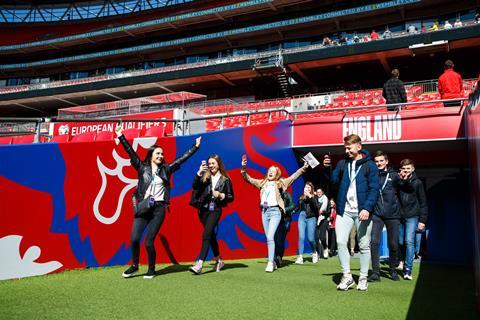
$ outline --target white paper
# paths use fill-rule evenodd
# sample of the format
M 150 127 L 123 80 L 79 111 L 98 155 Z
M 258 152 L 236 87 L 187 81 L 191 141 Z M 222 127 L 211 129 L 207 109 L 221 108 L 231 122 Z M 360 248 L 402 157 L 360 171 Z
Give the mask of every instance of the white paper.
M 303 157 L 303 158 L 309 165 L 312 169 L 319 165 L 320 164 L 318 160 L 315 158 L 311 152 L 310 152 Z

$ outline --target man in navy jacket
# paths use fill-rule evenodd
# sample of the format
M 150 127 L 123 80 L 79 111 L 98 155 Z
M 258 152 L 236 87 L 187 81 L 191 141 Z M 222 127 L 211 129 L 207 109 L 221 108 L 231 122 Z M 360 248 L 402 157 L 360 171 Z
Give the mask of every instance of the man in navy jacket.
M 360 253 L 360 276 L 357 289 L 365 292 L 368 288 L 367 278 L 370 260 L 370 239 L 372 226 L 371 215 L 379 197 L 378 186 L 378 170 L 367 150 L 362 150 L 361 138 L 357 135 L 353 134 L 344 138 L 344 142 L 346 158 L 338 163 L 335 169 L 326 175 L 332 184 L 338 184 L 336 232 L 338 252 L 343 274 L 341 281 L 337 287 L 338 290 L 347 290 L 355 284 L 350 269 L 350 256 L 346 245 L 353 225 L 357 230 Z M 331 167 L 331 158 L 326 155 L 322 164 L 326 167 Z
M 401 214 L 401 206 L 397 195 L 401 189 L 407 182 L 400 179 L 398 173 L 388 166 L 388 155 L 380 150 L 375 152 L 373 157 L 379 171 L 379 180 L 378 191 L 380 196 L 374 209 L 372 220 L 373 221 L 371 239 L 371 249 L 372 273 L 368 279 L 369 282 L 380 281 L 380 255 L 379 248 L 384 226 L 386 226 L 389 252 L 389 262 L 391 279 L 395 281 L 400 280 L 395 269 L 398 263 L 398 237 Z

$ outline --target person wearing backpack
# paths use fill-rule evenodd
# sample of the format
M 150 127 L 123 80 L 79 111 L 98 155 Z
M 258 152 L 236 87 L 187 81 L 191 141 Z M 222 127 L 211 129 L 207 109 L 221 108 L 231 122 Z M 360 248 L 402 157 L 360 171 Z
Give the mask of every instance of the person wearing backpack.
M 282 178 L 280 168 L 273 166 L 269 167 L 266 176 L 262 179 L 256 179 L 249 176 L 246 170 L 247 160 L 246 156 L 242 160 L 242 166 L 241 173 L 245 181 L 254 186 L 260 190 L 260 207 L 262 214 L 262 222 L 267 242 L 268 254 L 268 262 L 265 271 L 268 272 L 272 272 L 277 268 L 274 261 L 275 253 L 275 247 L 274 236 L 281 219 L 281 212 L 285 210 L 285 205 L 281 195 L 281 191 L 287 190 L 290 185 L 305 172 L 308 166 L 307 162 L 293 174 L 287 178 Z
M 290 229 L 291 219 L 292 221 L 292 215 L 296 208 L 296 205 L 291 195 L 288 191 L 284 191 L 281 195 L 285 206 L 285 210 L 283 214 L 274 236 L 275 248 L 275 262 L 277 267 L 281 267 L 283 263 L 283 259 L 285 248 L 285 243 L 287 235 Z
M 329 155 L 324 156 L 323 165 L 326 169 L 325 176 L 330 183 L 339 185 L 337 196 L 337 202 L 336 233 L 339 258 L 343 275 L 337 289 L 346 291 L 355 285 L 350 269 L 350 256 L 347 247 L 347 243 L 352 226 L 357 229 L 360 253 L 360 274 L 357 289 L 364 292 L 369 288 L 367 279 L 370 260 L 370 239 L 372 226 L 371 215 L 378 198 L 378 171 L 368 151 L 362 149 L 361 138 L 355 134 L 344 137 L 345 158 L 338 163 L 334 170 L 331 170 L 331 159 Z
M 188 269 L 193 273 L 199 276 L 202 272 L 203 264 L 206 258 L 210 246 L 214 255 L 215 265 L 215 271 L 218 272 L 223 268 L 224 264 L 220 257 L 219 248 L 216 237 L 216 229 L 222 213 L 222 208 L 233 201 L 234 197 L 231 180 L 219 155 L 213 155 L 208 158 L 208 162 L 203 160 L 194 178 L 192 189 L 192 199 L 189 203 L 197 208 L 200 221 L 204 227 L 202 238 L 202 245 L 198 261 Z

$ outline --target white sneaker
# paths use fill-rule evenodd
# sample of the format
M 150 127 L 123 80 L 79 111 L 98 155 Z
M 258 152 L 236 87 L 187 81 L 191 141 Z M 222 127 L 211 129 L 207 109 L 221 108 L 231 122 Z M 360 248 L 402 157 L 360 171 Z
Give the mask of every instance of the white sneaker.
M 352 287 L 353 287 L 355 283 L 352 276 L 350 275 L 343 275 L 341 281 L 337 286 L 337 290 L 341 290 L 346 291 Z
M 403 261 L 400 261 L 397 267 L 396 268 L 397 270 L 402 271 L 403 271 L 404 265 Z
M 272 261 L 268 261 L 267 265 L 265 269 L 266 272 L 273 272 L 275 268 L 274 263 Z
M 328 249 L 324 249 L 323 252 L 323 257 L 324 259 L 328 259 L 329 255 L 328 253 Z
M 298 256 L 295 262 L 295 264 L 303 264 L 304 262 L 303 263 L 303 258 L 302 256 Z
M 316 253 L 315 251 L 312 255 L 312 262 L 315 263 L 313 264 L 318 263 L 319 259 L 317 251 Z
M 364 276 L 361 276 L 357 285 L 357 290 L 362 291 L 367 291 L 368 289 L 368 278 Z

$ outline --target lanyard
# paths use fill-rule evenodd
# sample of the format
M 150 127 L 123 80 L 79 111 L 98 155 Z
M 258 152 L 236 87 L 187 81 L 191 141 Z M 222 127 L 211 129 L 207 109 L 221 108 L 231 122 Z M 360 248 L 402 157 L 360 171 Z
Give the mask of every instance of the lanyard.
M 362 166 L 362 165 L 359 166 L 353 176 L 352 178 L 351 173 L 351 163 L 348 163 L 348 173 L 350 181 L 350 183 L 353 183 L 355 181 L 356 177 L 358 174 Z
M 385 188 L 389 178 L 389 173 L 388 173 L 384 182 L 381 188 L 380 193 L 382 193 Z

